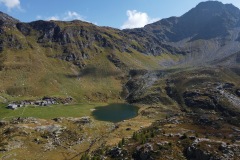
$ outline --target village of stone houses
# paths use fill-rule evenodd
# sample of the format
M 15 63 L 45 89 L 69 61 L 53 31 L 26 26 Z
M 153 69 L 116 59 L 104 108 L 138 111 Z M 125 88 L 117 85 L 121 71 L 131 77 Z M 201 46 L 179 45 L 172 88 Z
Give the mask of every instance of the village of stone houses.
M 8 109 L 10 109 L 14 110 L 22 107 L 31 106 L 46 106 L 55 105 L 60 103 L 61 104 L 67 104 L 71 102 L 73 98 L 69 97 L 65 99 L 58 98 L 44 97 L 40 100 L 32 101 L 28 100 L 16 102 L 9 103 L 7 106 Z

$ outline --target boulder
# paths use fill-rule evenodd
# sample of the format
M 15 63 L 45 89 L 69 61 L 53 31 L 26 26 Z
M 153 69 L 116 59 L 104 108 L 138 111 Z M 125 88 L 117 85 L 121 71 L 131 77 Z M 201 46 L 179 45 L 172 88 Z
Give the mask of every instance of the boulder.
M 153 152 L 153 148 L 152 144 L 148 143 L 145 144 L 137 147 L 136 151 L 133 155 L 133 158 L 137 160 L 152 160 L 155 158 L 151 157 L 151 153 Z
M 236 96 L 237 94 L 240 98 L 240 89 L 237 89 L 236 92 Z
M 186 151 L 186 157 L 187 159 L 202 160 L 208 160 L 212 158 L 210 154 L 204 151 L 193 146 L 189 147 L 188 147 Z
M 185 103 L 188 107 L 192 107 L 204 109 L 215 109 L 216 107 L 216 103 L 215 105 L 214 100 L 211 96 L 211 95 L 202 94 L 194 92 L 186 92 L 188 91 L 184 92 L 183 96 Z
M 0 120 L 0 127 L 8 125 L 10 123 L 8 121 Z
M 234 87 L 234 84 L 230 83 L 224 83 L 223 88 L 224 89 L 230 89 Z
M 108 153 L 108 155 L 112 158 L 118 158 L 123 156 L 122 151 L 122 149 L 118 147 L 113 147 L 115 148 L 110 149 Z

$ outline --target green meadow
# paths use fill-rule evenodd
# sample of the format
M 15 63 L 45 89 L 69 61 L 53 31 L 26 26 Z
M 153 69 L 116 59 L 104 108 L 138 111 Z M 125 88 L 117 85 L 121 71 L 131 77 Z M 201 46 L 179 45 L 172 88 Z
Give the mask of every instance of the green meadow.
M 99 106 L 104 106 L 107 104 L 101 103 L 93 103 L 89 104 L 84 104 L 64 105 L 58 105 L 39 107 L 41 106 L 30 106 L 19 108 L 15 110 L 8 109 L 6 108 L 6 104 L 0 104 L 0 119 L 9 119 L 19 117 L 32 117 L 46 119 L 50 119 L 58 117 L 77 117 L 90 116 L 91 114 L 91 110 Z

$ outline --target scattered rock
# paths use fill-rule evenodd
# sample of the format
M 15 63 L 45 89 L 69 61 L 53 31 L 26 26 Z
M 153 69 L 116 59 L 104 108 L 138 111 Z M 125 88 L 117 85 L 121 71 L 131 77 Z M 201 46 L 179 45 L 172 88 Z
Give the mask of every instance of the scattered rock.
M 82 124 L 82 125 L 86 124 L 90 124 L 91 122 L 91 118 L 89 117 L 83 117 L 79 118 L 66 118 L 70 121 L 71 121 L 76 124 Z
M 9 124 L 9 121 L 1 120 L 0 123 L 0 127 L 5 126 Z
M 63 129 L 63 127 L 59 125 L 48 125 L 44 126 L 37 126 L 35 130 L 38 132 L 42 132 L 46 131 L 52 133 L 61 133 L 61 132 Z
M 20 117 L 12 119 L 11 124 L 16 124 L 23 123 L 27 124 L 25 123 L 38 123 L 38 120 L 35 118 L 31 117 L 23 118 Z
M 14 140 L 9 142 L 8 143 L 5 147 L 6 147 L 5 150 L 8 151 L 12 151 L 10 150 L 17 149 L 23 147 L 23 143 L 24 144 L 22 141 Z
M 56 122 L 61 123 L 63 119 L 64 118 L 53 118 L 52 120 Z

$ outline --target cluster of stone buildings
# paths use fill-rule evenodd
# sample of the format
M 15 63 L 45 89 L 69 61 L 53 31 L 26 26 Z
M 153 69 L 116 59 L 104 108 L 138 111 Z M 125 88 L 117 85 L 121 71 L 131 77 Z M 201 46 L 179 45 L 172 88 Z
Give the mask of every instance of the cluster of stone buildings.
M 50 98 L 48 99 L 44 99 L 36 101 L 28 101 L 14 102 L 10 104 L 8 104 L 7 108 L 9 109 L 13 109 L 13 110 L 17 109 L 21 107 L 28 106 L 47 106 L 55 104 L 57 104 L 56 100 Z

